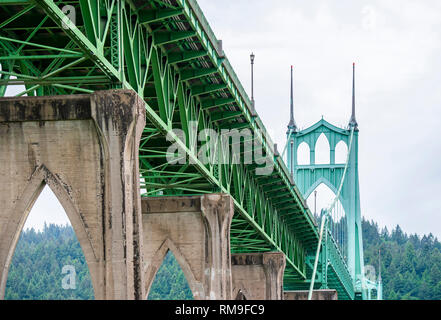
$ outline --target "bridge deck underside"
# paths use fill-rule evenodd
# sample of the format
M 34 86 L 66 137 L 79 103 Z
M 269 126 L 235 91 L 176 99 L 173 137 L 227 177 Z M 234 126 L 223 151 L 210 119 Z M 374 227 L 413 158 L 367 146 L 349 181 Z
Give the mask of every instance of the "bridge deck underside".
M 64 1 L 42 0 L 7 0 L 0 3 L 0 95 L 4 95 L 8 86 L 25 86 L 20 95 L 52 95 L 86 93 L 114 88 L 129 88 L 137 92 L 146 101 L 147 123 L 140 147 L 141 188 L 144 196 L 170 196 L 222 192 L 230 194 L 234 198 L 235 214 L 231 229 L 231 244 L 233 252 L 283 251 L 287 258 L 285 280 L 289 283 L 304 283 L 307 275 L 306 257 L 314 251 L 318 240 L 317 227 L 297 187 L 293 184 L 285 165 L 277 153 L 259 117 L 252 114 L 250 101 L 195 1 L 169 0 L 132 1 L 126 0 L 80 0 Z M 209 153 L 210 161 L 204 164 L 197 155 L 202 143 L 197 141 L 197 134 L 203 129 L 223 130 L 248 129 L 252 134 L 252 150 L 245 148 L 240 149 L 241 161 L 232 165 L 232 158 L 223 152 Z M 174 164 L 167 160 L 168 148 L 175 143 L 186 157 L 186 162 Z M 70 22 L 64 13 L 67 5 L 74 7 L 75 23 Z M 245 164 L 243 158 L 259 148 L 260 156 L 253 156 L 253 162 Z M 269 163 L 275 168 L 268 174 L 260 174 L 259 170 Z M 171 129 L 180 129 L 181 133 L 171 133 Z

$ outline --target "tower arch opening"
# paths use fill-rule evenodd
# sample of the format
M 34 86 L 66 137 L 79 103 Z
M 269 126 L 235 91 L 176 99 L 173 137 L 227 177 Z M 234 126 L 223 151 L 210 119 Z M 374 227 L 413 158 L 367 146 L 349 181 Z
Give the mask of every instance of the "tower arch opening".
M 346 143 L 342 140 L 341 141 L 337 143 L 335 150 L 335 163 L 338 164 L 345 164 L 347 159 L 348 151 L 348 147 Z
M 330 145 L 328 140 L 325 134 L 323 133 L 322 133 L 317 140 L 315 146 L 315 164 L 330 164 Z
M 310 165 L 310 149 L 309 145 L 305 142 L 302 142 L 299 146 L 297 150 L 297 164 L 300 165 Z

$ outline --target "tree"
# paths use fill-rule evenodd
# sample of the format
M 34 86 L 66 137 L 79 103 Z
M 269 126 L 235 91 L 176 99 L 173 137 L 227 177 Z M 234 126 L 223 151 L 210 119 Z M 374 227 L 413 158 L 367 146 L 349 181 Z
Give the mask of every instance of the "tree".
M 31 229 L 22 232 L 12 260 L 7 281 L 5 299 L 93 299 L 94 295 L 89 272 L 83 253 L 72 227 L 66 226 L 46 225 L 42 232 Z M 385 299 L 436 299 L 441 300 L 441 243 L 431 234 L 420 237 L 413 235 L 407 236 L 398 225 L 390 235 L 385 227 L 380 233 L 377 222 L 362 220 L 365 263 L 378 267 L 378 253 L 381 248 L 382 277 L 383 281 L 383 295 Z M 149 298 L 153 300 L 176 299 L 194 299 L 183 272 L 173 255 L 170 251 L 166 256 L 151 287 Z M 64 276 L 61 272 L 62 267 L 67 264 L 75 266 L 77 288 L 73 290 L 64 290 L 61 285 L 61 281 Z
M 380 233 L 376 223 L 363 220 L 363 233 L 365 260 L 365 264 L 378 265 L 378 250 L 381 249 L 382 272 L 383 286 L 384 292 L 383 296 L 387 299 L 424 299 L 428 300 L 435 299 L 441 299 L 441 254 L 439 248 L 441 244 L 432 234 L 426 235 L 420 238 L 417 234 L 408 236 L 403 232 L 400 226 L 396 226 L 390 234 L 385 227 Z M 378 232 L 380 238 L 377 238 L 375 230 Z

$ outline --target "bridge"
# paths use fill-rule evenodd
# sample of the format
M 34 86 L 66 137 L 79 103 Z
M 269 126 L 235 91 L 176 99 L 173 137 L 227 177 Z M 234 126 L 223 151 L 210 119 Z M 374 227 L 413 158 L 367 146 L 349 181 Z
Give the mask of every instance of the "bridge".
M 381 297 L 381 285 L 364 278 L 364 270 L 358 180 L 358 126 L 355 119 L 355 99 L 348 129 L 340 129 L 323 120 L 300 132 L 294 121 L 292 104 L 287 136 L 287 165 L 273 141 L 224 53 L 221 41 L 217 39 L 195 0 L 1 0 L 0 5 L 0 96 L 4 96 L 9 86 L 24 86 L 14 98 L 0 98 L 0 208 L 0 296 L 4 293 L 9 265 L 26 217 L 44 186 L 49 185 L 66 211 L 86 257 L 97 299 L 144 299 L 165 255 L 170 250 L 176 255 L 196 299 L 303 299 L 308 289 L 310 299 L 328 295 L 342 299 L 370 298 L 372 289 Z M 323 211 L 320 220 L 313 216 L 305 200 L 320 182 L 334 190 L 347 216 L 337 214 L 335 206 Z M 312 156 L 316 139 L 323 132 L 331 143 L 331 163 L 327 165 L 297 165 L 296 154 L 300 143 L 309 143 Z M 335 164 L 333 151 L 340 140 L 348 144 L 348 158 L 345 164 Z

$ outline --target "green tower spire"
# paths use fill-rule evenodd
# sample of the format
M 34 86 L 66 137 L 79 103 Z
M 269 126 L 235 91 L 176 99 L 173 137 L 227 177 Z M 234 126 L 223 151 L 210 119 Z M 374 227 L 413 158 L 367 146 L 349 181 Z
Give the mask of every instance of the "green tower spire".
M 305 200 L 322 183 L 328 186 L 336 195 L 344 173 L 344 165 L 335 162 L 335 150 L 338 143 L 342 140 L 349 148 L 351 137 L 351 131 L 354 127 L 352 146 L 348 158 L 348 170 L 346 174 L 339 199 L 346 215 L 346 224 L 345 229 L 346 247 L 342 249 L 345 256 L 348 270 L 357 292 L 363 292 L 362 285 L 364 270 L 360 201 L 358 167 L 358 125 L 355 115 L 355 64 L 353 64 L 352 107 L 352 112 L 348 128 L 344 129 L 337 127 L 322 119 L 310 127 L 300 131 L 296 130 L 293 134 L 288 135 L 287 155 L 288 167 L 293 174 L 294 179 Z M 330 144 L 330 161 L 326 164 L 315 164 L 316 143 L 318 139 L 323 133 Z M 297 150 L 302 143 L 306 143 L 310 151 L 310 163 L 301 165 L 297 161 Z M 322 280 L 322 286 L 326 287 L 326 276 Z
M 352 95 L 352 112 L 351 117 L 349 122 L 349 126 L 352 127 L 354 127 L 356 131 L 358 127 L 358 125 L 355 114 L 355 63 L 353 63 L 353 76 Z
M 293 66 L 291 66 L 291 84 L 290 103 L 290 120 L 288 126 L 288 131 L 296 132 L 297 128 L 294 118 L 294 111 L 293 92 Z

